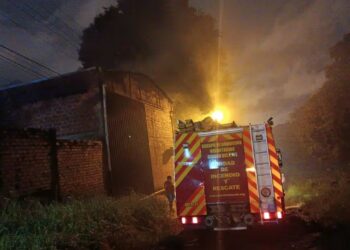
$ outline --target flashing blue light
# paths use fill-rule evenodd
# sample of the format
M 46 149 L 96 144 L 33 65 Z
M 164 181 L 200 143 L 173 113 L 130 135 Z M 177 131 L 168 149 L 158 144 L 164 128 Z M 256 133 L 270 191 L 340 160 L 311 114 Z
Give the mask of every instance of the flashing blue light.
M 184 154 L 186 158 L 190 158 L 191 157 L 191 153 L 189 149 L 188 148 L 184 148 Z
M 220 163 L 215 159 L 211 159 L 213 160 L 209 160 L 209 169 L 218 169 L 220 165 Z

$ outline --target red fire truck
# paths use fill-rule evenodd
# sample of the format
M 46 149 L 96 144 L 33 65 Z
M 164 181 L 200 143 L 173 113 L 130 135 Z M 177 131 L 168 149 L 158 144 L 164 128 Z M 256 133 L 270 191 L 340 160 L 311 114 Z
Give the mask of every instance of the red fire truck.
M 218 124 L 209 117 L 200 122 L 194 122 L 190 120 L 183 122 L 179 121 L 175 137 L 175 173 L 176 205 L 178 217 L 185 228 L 210 228 L 216 230 L 226 230 L 245 229 L 250 226 L 269 223 L 278 223 L 284 216 L 284 194 L 281 171 L 282 161 L 280 152 L 276 149 L 272 131 L 272 119 L 268 123 L 244 126 L 237 126 L 234 122 L 230 124 Z

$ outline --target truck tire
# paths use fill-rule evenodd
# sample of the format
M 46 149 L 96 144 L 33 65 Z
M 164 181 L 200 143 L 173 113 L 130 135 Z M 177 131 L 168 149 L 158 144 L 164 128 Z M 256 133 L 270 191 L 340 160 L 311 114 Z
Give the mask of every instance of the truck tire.
M 210 228 L 213 228 L 215 226 L 216 222 L 215 217 L 213 216 L 207 216 L 205 219 L 205 225 Z
M 244 223 L 248 226 L 252 226 L 254 224 L 255 220 L 253 215 L 251 214 L 246 214 L 243 219 Z

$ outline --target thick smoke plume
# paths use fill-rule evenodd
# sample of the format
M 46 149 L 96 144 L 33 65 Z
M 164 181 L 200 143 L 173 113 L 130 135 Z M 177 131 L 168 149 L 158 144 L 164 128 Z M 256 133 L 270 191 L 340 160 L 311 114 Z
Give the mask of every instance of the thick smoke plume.
M 217 90 L 218 82 L 224 78 L 218 79 L 217 75 L 218 65 L 218 33 L 215 20 L 210 16 L 199 12 L 194 8 L 190 7 L 187 0 L 160 0 L 138 1 L 120 0 L 117 5 L 110 8 L 96 18 L 93 23 L 84 32 L 82 44 L 79 55 L 84 67 L 98 66 L 115 69 L 128 70 L 145 73 L 155 80 L 157 84 L 167 91 L 175 101 L 175 112 L 177 118 L 196 118 L 195 116 L 207 113 L 212 109 L 214 97 L 222 94 Z
M 188 118 L 201 113 L 213 106 L 213 93 L 217 88 L 230 96 L 218 98 L 221 104 L 227 106 L 233 118 L 242 124 L 265 121 L 269 116 L 274 116 L 277 123 L 286 121 L 290 113 L 299 106 L 322 85 L 325 79 L 323 69 L 329 62 L 328 49 L 346 33 L 350 32 L 350 0 L 316 0 L 307 1 L 271 0 L 257 1 L 235 0 L 220 0 L 224 6 L 222 16 L 223 26 L 217 33 L 213 44 L 217 42 L 217 34 L 222 38 L 223 60 L 229 76 L 218 86 L 215 81 L 217 52 L 201 54 L 197 59 L 185 62 L 205 68 L 207 63 L 213 63 L 211 69 L 205 72 L 204 81 L 188 80 L 190 86 L 182 87 L 181 77 L 186 73 L 176 67 L 169 67 L 178 80 L 176 84 L 155 80 L 177 100 L 182 97 L 181 105 L 187 107 L 199 107 L 194 110 L 181 107 L 180 110 L 188 112 L 181 118 Z M 82 36 L 82 30 L 92 23 L 96 15 L 103 13 L 105 7 L 116 4 L 116 0 L 79 0 L 75 1 L 61 0 L 55 1 L 33 0 L 17 0 L 16 5 L 29 4 L 43 14 L 42 22 L 38 22 L 18 9 L 8 1 L 0 1 L 0 35 L 2 43 L 62 73 L 74 71 L 81 66 L 77 51 L 69 46 L 61 37 L 48 31 L 44 24 L 51 25 L 59 30 L 68 34 L 68 30 L 62 26 L 62 20 L 77 31 L 78 36 Z M 0 84 L 4 85 L 17 80 L 24 82 L 36 79 L 37 77 L 27 73 L 6 62 L 0 61 Z M 191 0 L 190 5 L 214 17 L 214 29 L 218 27 L 219 0 Z M 166 46 L 172 35 L 160 39 L 157 45 L 165 47 L 162 54 L 153 59 L 157 64 L 170 63 L 169 55 L 177 53 L 175 41 Z M 192 33 L 183 31 L 182 38 L 191 37 Z M 143 65 L 152 64 L 152 60 L 145 60 Z M 135 71 L 140 68 L 140 64 L 134 64 Z M 126 62 L 122 67 L 128 67 Z M 20 25 L 15 25 L 12 20 Z M 204 86 L 201 90 L 198 86 Z

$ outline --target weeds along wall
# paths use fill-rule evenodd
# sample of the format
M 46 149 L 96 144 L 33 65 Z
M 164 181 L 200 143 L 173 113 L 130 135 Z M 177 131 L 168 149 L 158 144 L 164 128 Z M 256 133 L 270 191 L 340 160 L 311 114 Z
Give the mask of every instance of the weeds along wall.
M 102 144 L 98 141 L 57 141 L 55 135 L 55 131 L 47 131 L 35 129 L 26 129 L 20 130 L 10 129 L 2 129 L 0 132 L 0 194 L 7 196 L 17 197 L 29 195 L 50 196 L 53 198 L 57 196 L 80 195 L 88 195 L 96 193 L 104 193 L 104 188 L 102 166 Z

